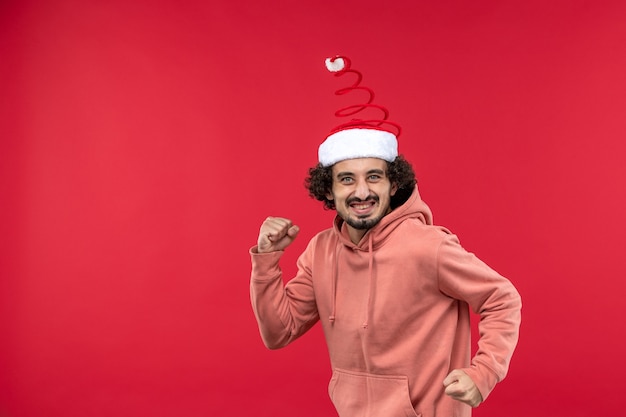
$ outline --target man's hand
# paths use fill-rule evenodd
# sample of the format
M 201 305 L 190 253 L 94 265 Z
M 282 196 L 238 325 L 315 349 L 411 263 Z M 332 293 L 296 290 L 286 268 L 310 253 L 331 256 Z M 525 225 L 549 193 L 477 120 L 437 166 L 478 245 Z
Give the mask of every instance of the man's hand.
M 445 387 L 445 394 L 456 400 L 467 404 L 473 407 L 477 407 L 483 400 L 482 396 L 472 379 L 464 372 L 460 370 L 454 370 L 444 379 L 443 384 Z
M 293 242 L 299 232 L 299 227 L 292 224 L 291 220 L 277 217 L 268 217 L 263 223 L 260 229 L 257 246 L 258 253 L 263 253 L 283 250 Z

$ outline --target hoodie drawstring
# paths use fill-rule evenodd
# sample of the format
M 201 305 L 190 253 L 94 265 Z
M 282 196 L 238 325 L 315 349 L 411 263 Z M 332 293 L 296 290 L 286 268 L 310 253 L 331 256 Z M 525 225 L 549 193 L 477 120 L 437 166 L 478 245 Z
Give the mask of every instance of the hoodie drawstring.
M 334 324 L 336 313 L 336 289 L 338 277 L 339 258 L 340 252 L 342 249 L 342 245 L 336 245 L 334 264 L 334 268 L 331 286 L 332 309 L 331 314 L 329 317 L 330 324 Z
M 374 291 L 373 261 L 373 252 L 372 248 L 373 244 L 373 234 L 369 232 L 368 246 L 369 266 L 368 264 L 369 280 L 369 284 L 367 300 L 367 307 L 365 313 L 365 320 L 362 326 L 364 329 L 368 329 L 369 316 L 371 305 L 372 296 Z

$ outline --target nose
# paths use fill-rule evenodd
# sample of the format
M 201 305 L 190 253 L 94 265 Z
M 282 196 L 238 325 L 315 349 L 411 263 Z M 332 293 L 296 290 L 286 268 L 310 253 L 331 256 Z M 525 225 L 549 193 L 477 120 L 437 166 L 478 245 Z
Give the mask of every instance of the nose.
M 370 194 L 369 186 L 366 180 L 359 180 L 356 185 L 354 196 L 362 200 L 365 200 Z

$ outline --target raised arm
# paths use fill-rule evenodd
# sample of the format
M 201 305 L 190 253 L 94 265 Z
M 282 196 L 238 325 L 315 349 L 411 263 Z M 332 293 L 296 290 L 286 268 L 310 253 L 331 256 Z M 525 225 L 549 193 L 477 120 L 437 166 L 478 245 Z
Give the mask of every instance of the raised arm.
M 263 341 L 268 348 L 273 349 L 284 347 L 303 334 L 319 320 L 310 271 L 307 265 L 307 253 L 303 254 L 298 262 L 298 273 L 285 287 L 283 283 L 282 272 L 279 266 L 279 261 L 285 248 L 289 246 L 297 236 L 299 229 L 289 219 L 274 217 L 268 217 L 261 226 L 257 245 L 250 250 L 252 269 L 250 288 L 251 300 L 252 305 Z

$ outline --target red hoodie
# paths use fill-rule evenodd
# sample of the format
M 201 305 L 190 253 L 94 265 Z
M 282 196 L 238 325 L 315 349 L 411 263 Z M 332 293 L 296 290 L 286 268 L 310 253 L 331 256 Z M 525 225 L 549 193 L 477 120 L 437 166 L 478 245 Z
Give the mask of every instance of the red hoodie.
M 264 343 L 271 349 L 284 347 L 310 329 L 318 320 L 322 323 L 329 352 L 333 373 L 328 392 L 341 417 L 462 417 L 471 415 L 471 407 L 445 396 L 443 380 L 452 369 L 461 369 L 471 376 L 485 400 L 497 382 L 505 377 L 511 356 L 518 340 L 521 304 L 520 296 L 510 282 L 460 246 L 458 239 L 445 228 L 433 225 L 431 211 L 421 199 L 417 187 L 407 202 L 387 215 L 355 245 L 350 241 L 345 223 L 337 217 L 332 228 L 321 232 L 313 238 L 299 259 L 297 275 L 284 286 L 279 263 L 282 252 L 258 253 L 252 248 L 251 300 Z M 470 308 L 480 315 L 478 351 L 470 363 Z

